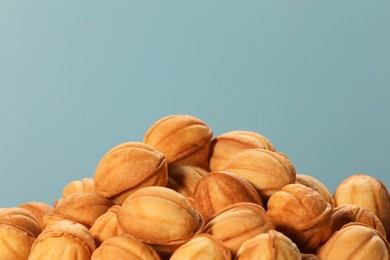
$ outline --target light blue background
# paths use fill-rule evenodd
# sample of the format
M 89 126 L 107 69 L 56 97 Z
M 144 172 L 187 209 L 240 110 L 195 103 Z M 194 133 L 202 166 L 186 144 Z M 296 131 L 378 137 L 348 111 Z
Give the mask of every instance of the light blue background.
M 365 173 L 380 179 L 389 187 L 390 137 L 390 1 L 189 1 L 16 1 L 0 1 L 0 207 L 9 207 L 30 201 L 42 201 L 50 204 L 61 196 L 63 187 L 72 180 L 92 177 L 99 160 L 113 146 L 126 141 L 141 141 L 146 130 L 159 118 L 172 114 L 191 114 L 205 121 L 212 129 L 215 136 L 228 131 L 240 129 L 259 132 L 268 138 L 280 152 L 285 153 L 292 161 L 298 173 L 310 174 L 320 180 L 333 192 L 338 184 L 348 176 L 357 173 Z

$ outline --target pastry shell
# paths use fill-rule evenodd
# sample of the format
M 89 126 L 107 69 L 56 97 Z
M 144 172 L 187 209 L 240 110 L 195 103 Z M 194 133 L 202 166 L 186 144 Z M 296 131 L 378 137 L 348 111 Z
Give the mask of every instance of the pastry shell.
M 37 238 L 32 246 L 30 255 L 28 259 L 31 260 L 50 260 L 54 259 L 59 260 L 89 260 L 96 247 L 93 238 L 86 227 L 80 224 L 65 220 L 59 221 L 47 226 Z
M 195 204 L 204 217 L 206 221 L 213 215 L 229 206 L 239 202 L 251 202 L 263 206 L 263 203 L 259 195 L 253 186 L 244 178 L 236 174 L 224 171 L 217 172 L 210 172 L 199 181 L 195 189 Z
M 60 203 L 56 206 L 53 213 L 62 217 L 75 221 L 84 225 L 88 228 L 92 226 L 96 219 L 107 211 L 113 204 L 110 200 L 96 193 L 87 193 L 83 192 L 81 193 L 73 193 L 62 199 Z
M 324 198 L 326 202 L 332 205 L 332 207 L 335 207 L 335 203 L 332 195 L 325 185 L 314 177 L 304 174 L 296 174 L 296 179 L 295 183 L 301 184 L 311 188 L 316 191 Z
M 240 246 L 247 240 L 259 234 L 267 232 L 271 229 L 275 228 L 273 221 L 268 216 L 264 208 L 257 204 L 246 202 L 241 202 L 232 205 L 226 208 L 215 215 L 206 223 L 202 233 L 206 233 L 211 235 L 222 241 L 227 248 L 229 249 L 233 256 L 236 254 Z
M 382 236 L 386 238 L 385 230 L 382 223 L 376 215 L 370 211 L 353 204 L 346 204 L 342 206 L 333 209 L 332 218 L 332 226 L 331 228 L 333 233 L 339 230 L 346 224 L 353 222 L 357 222 L 365 224 L 377 230 Z
M 51 206 L 42 202 L 30 202 L 19 205 L 18 207 L 26 209 L 32 213 L 36 221 L 39 223 L 42 228 L 44 227 L 43 222 L 43 217 L 48 214 L 52 214 L 54 210 L 55 209 Z
M 295 243 L 289 238 L 282 233 L 275 230 L 269 230 L 268 232 L 260 234 L 244 242 L 239 249 L 236 256 L 235 260 L 249 260 L 253 259 L 262 260 L 274 259 L 297 260 L 301 260 L 301 255 L 299 250 Z
M 232 157 L 227 161 L 223 171 L 233 172 L 248 180 L 255 188 L 262 198 L 264 202 L 268 200 L 271 195 L 283 187 L 288 184 L 294 183 L 296 174 L 295 169 L 292 163 L 284 154 L 263 149 L 248 149 L 239 152 Z
M 124 232 L 152 246 L 160 253 L 171 253 L 178 247 L 186 242 L 192 237 L 201 231 L 204 224 L 203 218 L 196 208 L 181 194 L 165 187 L 152 186 L 140 189 L 136 191 L 126 199 L 118 213 L 118 219 L 120 226 Z
M 205 259 L 222 260 L 231 260 L 231 253 L 221 241 L 212 236 L 208 234 L 198 234 L 186 243 L 181 246 L 177 249 L 175 251 L 170 258 L 170 260 L 180 260 L 184 259 L 189 260 Z
M 104 260 L 109 259 L 122 260 L 126 260 L 130 259 L 135 260 L 160 260 L 160 257 L 154 249 L 135 238 L 131 236 L 127 235 L 118 236 L 112 237 L 106 240 L 94 251 L 92 255 L 91 260 Z
M 270 150 L 275 151 L 274 147 L 267 138 L 260 134 L 252 131 L 235 130 L 233 131 L 227 132 L 214 138 L 211 142 L 210 153 L 210 157 L 209 162 L 211 171 L 219 171 L 223 169 L 227 161 L 233 156 L 237 153 L 243 150 L 257 148 Z
M 105 197 L 110 199 L 116 204 L 121 204 L 131 193 L 140 188 L 150 186 L 166 186 L 168 179 L 167 163 L 164 155 L 152 147 L 146 144 L 138 142 L 128 142 L 119 145 L 111 149 L 100 161 L 95 171 L 94 179 L 96 192 Z
M 324 200 L 320 194 L 312 189 L 300 184 L 288 184 L 279 191 L 273 194 L 269 200 L 267 206 L 267 213 L 273 220 L 277 230 L 290 237 L 293 241 L 303 253 L 311 253 L 315 251 L 317 247 L 327 240 L 331 234 L 331 222 L 332 206 Z
M 336 189 L 334 196 L 335 202 L 337 207 L 347 204 L 354 204 L 369 210 L 378 216 L 384 226 L 387 237 L 389 237 L 390 229 L 390 195 L 385 185 L 380 181 L 366 174 L 357 174 L 349 177 L 342 181 Z
M 385 238 L 380 235 L 376 230 L 362 223 L 348 223 L 341 229 L 332 235 L 330 239 L 318 249 L 316 254 L 323 260 L 332 259 L 344 260 L 357 259 L 364 259 L 389 260 L 389 245 Z
M 22 208 L 2 208 L 0 211 L 0 259 L 5 260 L 24 260 L 28 258 L 32 246 L 37 236 L 41 233 L 42 229 L 40 225 L 36 220 L 34 215 L 26 209 Z
M 75 180 L 69 183 L 64 187 L 63 192 L 63 197 L 65 197 L 71 194 L 75 193 L 84 192 L 91 193 L 95 192 L 95 186 L 94 179 L 92 178 L 84 178 L 81 180 Z
M 208 169 L 209 151 L 211 140 L 213 134 L 211 130 L 204 121 L 189 115 L 171 115 L 160 119 L 153 124 L 147 131 L 144 137 L 144 142 L 154 147 L 158 150 L 165 154 L 168 164 L 193 165 Z
M 125 234 L 124 233 L 120 226 L 118 222 L 118 213 L 121 207 L 121 206 L 117 205 L 113 205 L 108 211 L 103 214 L 98 218 L 96 220 L 90 229 L 90 233 L 94 238 L 97 245 L 99 245 L 106 240 L 112 237 L 113 237 Z

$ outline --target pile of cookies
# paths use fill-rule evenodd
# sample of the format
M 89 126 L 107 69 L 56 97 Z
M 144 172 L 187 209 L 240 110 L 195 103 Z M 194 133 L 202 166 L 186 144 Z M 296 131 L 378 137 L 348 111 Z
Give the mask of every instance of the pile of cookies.
M 204 121 L 189 115 L 171 115 L 158 120 L 147 131 L 142 142 L 126 142 L 114 147 L 104 155 L 97 166 L 93 177 L 73 181 L 64 187 L 62 196 L 51 205 L 40 202 L 29 202 L 17 207 L 0 209 L 0 260 L 37 259 L 76 260 L 127 259 L 336 259 L 390 259 L 388 238 L 390 234 L 390 196 L 385 185 L 373 177 L 363 174 L 358 174 L 351 176 L 339 184 L 333 196 L 321 182 L 311 176 L 297 173 L 292 163 L 287 156 L 276 150 L 269 140 L 260 134 L 249 131 L 233 131 L 214 137 L 212 131 Z

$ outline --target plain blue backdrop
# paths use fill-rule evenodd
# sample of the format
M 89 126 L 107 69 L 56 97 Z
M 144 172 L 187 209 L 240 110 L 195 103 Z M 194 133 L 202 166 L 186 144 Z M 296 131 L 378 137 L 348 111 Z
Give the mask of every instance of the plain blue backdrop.
M 231 130 L 247 130 L 259 132 L 268 138 L 278 150 L 290 158 L 298 173 L 310 174 L 324 183 L 332 193 L 343 179 L 355 173 L 365 173 L 375 177 L 390 186 L 389 162 L 390 158 L 390 1 L 120 1 L 0 1 L 0 207 L 10 207 L 31 201 L 42 201 L 50 204 L 61 196 L 63 187 L 72 180 L 92 177 L 99 160 L 112 147 L 125 141 L 141 141 L 148 128 L 161 117 L 172 114 L 190 114 L 204 120 L 212 129 L 215 136 Z

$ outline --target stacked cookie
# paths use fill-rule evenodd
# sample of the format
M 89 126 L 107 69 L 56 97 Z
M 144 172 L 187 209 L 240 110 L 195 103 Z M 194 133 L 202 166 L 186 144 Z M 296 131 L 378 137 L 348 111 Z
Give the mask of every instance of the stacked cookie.
M 106 152 L 97 166 L 93 177 L 73 181 L 64 187 L 63 196 L 50 205 L 38 202 L 29 202 L 14 208 L 0 208 L 0 259 L 167 259 L 389 259 L 389 246 L 387 238 L 390 234 L 390 197 L 386 187 L 379 180 L 364 174 L 357 174 L 349 177 L 338 186 L 333 196 L 320 181 L 308 175 L 298 174 L 288 157 L 274 148 L 270 141 L 261 134 L 249 131 L 231 131 L 216 137 L 206 123 L 195 117 L 187 115 L 172 115 L 158 120 L 147 130 L 142 142 L 135 141 L 122 143 Z

